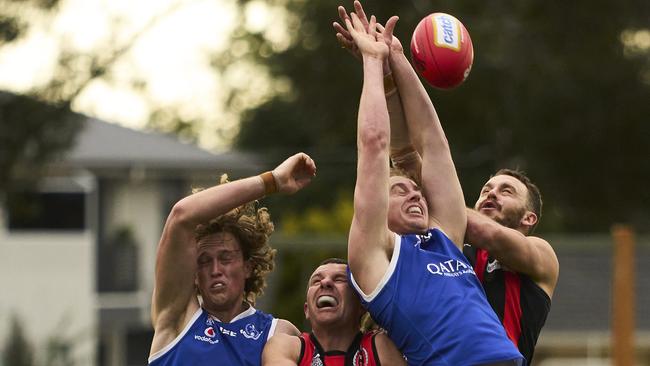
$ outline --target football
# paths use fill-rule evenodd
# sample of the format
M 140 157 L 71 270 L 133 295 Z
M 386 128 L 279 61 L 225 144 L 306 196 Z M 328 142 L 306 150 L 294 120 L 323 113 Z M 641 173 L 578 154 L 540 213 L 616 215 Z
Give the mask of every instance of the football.
M 411 41 L 411 50 L 412 62 L 419 75 L 434 87 L 441 89 L 450 89 L 462 84 L 471 71 L 474 55 L 472 42 L 469 33 L 463 24 L 453 16 L 445 13 L 433 13 L 421 20 L 415 29 Z

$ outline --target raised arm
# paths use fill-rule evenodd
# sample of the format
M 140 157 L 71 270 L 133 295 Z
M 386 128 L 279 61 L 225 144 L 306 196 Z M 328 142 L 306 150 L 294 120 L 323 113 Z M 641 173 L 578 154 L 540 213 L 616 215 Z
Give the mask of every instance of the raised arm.
M 461 249 L 466 225 L 466 216 L 464 198 L 446 137 L 435 109 L 425 89 L 404 53 L 400 42 L 392 35 L 392 31 L 387 28 L 382 33 L 386 40 L 392 39 L 390 50 L 389 62 L 400 97 L 404 111 L 411 143 L 421 157 L 421 182 L 429 208 L 430 222 L 431 227 L 440 227 L 452 240 Z M 416 169 L 419 162 L 417 156 L 413 156 L 413 160 L 408 160 Z M 403 147 L 402 154 L 410 152 Z
M 389 263 L 389 254 L 392 250 L 392 237 L 387 225 L 388 203 L 389 155 L 390 130 L 382 77 L 382 64 L 388 53 L 388 47 L 381 39 L 377 39 L 374 15 L 371 19 L 367 31 L 357 15 L 352 12 L 351 19 L 346 19 L 346 26 L 353 38 L 363 57 L 363 68 L 364 78 L 358 117 L 358 134 L 357 138 L 358 152 L 357 175 L 354 198 L 354 214 L 349 236 L 348 253 L 350 267 L 360 287 L 364 292 L 369 293 L 377 286 Z M 387 27 L 393 27 L 398 18 L 394 17 L 387 23 Z
M 475 210 L 467 208 L 467 214 L 468 222 L 466 236 L 466 241 L 476 247 L 486 250 L 503 265 L 513 271 L 526 274 L 535 282 L 550 296 L 551 298 L 559 276 L 559 264 L 556 254 L 550 244 L 544 239 L 533 236 L 527 236 L 517 230 L 504 226 Z
M 413 150 L 409 137 L 399 92 L 394 81 L 388 60 L 387 58 L 383 63 L 384 85 L 384 89 L 390 123 L 390 152 L 391 156 L 400 156 L 407 152 L 412 152 Z M 334 21 L 333 26 L 336 32 L 336 37 L 342 47 L 359 60 L 362 61 L 362 56 L 351 35 L 340 23 Z M 363 8 L 359 1 L 354 1 L 355 12 L 366 29 L 369 24 L 367 17 Z M 343 6 L 338 6 L 338 12 L 341 23 L 345 24 L 345 20 L 350 18 L 346 10 Z M 396 38 L 384 38 L 384 40 L 389 47 L 393 48 L 397 47 L 401 49 L 401 45 Z M 417 168 L 410 169 L 411 165 L 404 170 L 412 172 L 415 176 L 419 176 L 421 167 L 417 164 Z M 377 23 L 378 30 L 384 31 L 384 27 Z
M 155 332 L 152 350 L 159 349 L 175 338 L 199 306 L 194 287 L 195 274 L 197 269 L 196 258 L 197 248 L 193 233 L 197 226 L 221 215 L 232 209 L 276 191 L 289 194 L 296 192 L 308 184 L 315 173 L 315 164 L 307 154 L 299 153 L 287 159 L 271 172 L 215 186 L 184 198 L 175 204 L 165 223 L 157 252 L 154 289 L 152 301 L 152 319 Z

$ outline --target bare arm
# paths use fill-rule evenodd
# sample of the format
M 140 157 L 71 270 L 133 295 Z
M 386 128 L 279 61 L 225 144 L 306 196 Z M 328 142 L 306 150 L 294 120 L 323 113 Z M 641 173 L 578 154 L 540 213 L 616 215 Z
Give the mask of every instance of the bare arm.
M 294 324 L 287 320 L 283 319 L 278 319 L 278 323 L 277 323 L 274 335 L 281 334 L 292 335 L 296 336 L 300 335 L 300 331 L 298 329 Z
M 395 345 L 386 334 L 382 332 L 375 336 L 375 343 L 380 361 L 381 365 L 386 365 L 397 366 L 406 365 L 406 362 L 402 354 Z
M 390 140 L 391 138 L 390 146 L 391 156 L 396 153 L 399 153 L 407 149 L 412 149 L 401 101 L 400 96 L 394 81 L 388 60 L 387 58 L 383 63 L 384 87 L 391 129 Z M 362 56 L 351 35 L 340 23 L 334 21 L 333 26 L 336 32 L 336 37 L 343 49 L 344 48 L 357 59 L 362 61 Z M 359 1 L 354 1 L 355 12 L 367 31 L 369 22 L 362 6 Z M 346 20 L 350 18 L 345 8 L 339 5 L 338 10 L 339 18 L 344 25 Z M 384 40 L 389 47 L 396 47 L 399 41 L 393 42 L 393 39 L 388 39 L 384 38 Z M 378 23 L 377 28 L 383 31 L 385 29 Z
M 243 204 L 265 196 L 265 183 L 259 175 L 216 186 L 184 198 L 174 205 L 168 217 L 160 240 L 156 262 L 155 282 L 152 303 L 152 319 L 155 332 L 152 344 L 152 353 L 161 348 L 178 335 L 189 319 L 199 306 L 195 295 L 194 284 L 196 269 L 196 244 L 194 238 L 194 230 L 198 224 L 205 223 Z M 290 194 L 299 190 L 308 184 L 315 173 L 315 163 L 305 154 L 300 153 L 289 158 L 273 170 L 270 183 L 275 184 L 277 191 Z
M 350 267 L 359 285 L 364 292 L 369 293 L 377 286 L 389 263 L 388 253 L 392 247 L 392 237 L 387 225 L 388 203 L 389 151 L 390 130 L 382 77 L 382 64 L 388 52 L 388 48 L 382 40 L 377 41 L 373 16 L 368 33 L 354 12 L 352 18 L 353 26 L 350 20 L 346 19 L 347 29 L 352 35 L 363 56 L 364 80 L 360 103 L 358 119 L 358 134 L 357 138 L 358 152 L 357 178 L 354 197 L 354 214 L 349 236 L 348 253 Z M 392 24 L 396 22 L 394 17 Z
M 300 337 L 283 334 L 279 334 L 272 337 L 265 345 L 262 355 L 262 365 L 267 366 L 294 366 L 298 365 L 298 359 L 300 356 L 301 344 Z
M 506 227 L 486 216 L 472 209 L 467 209 L 468 221 L 466 236 L 466 241 L 473 246 L 486 250 L 503 265 L 516 272 L 526 274 L 535 282 L 551 297 L 556 286 L 559 275 L 559 263 L 555 252 L 548 242 L 538 237 L 526 236 L 517 230 Z
M 437 114 L 427 93 L 414 70 L 403 52 L 401 45 L 397 40 L 398 47 L 391 44 L 389 60 L 405 114 L 411 142 L 422 158 L 421 176 L 422 184 L 429 208 L 431 226 L 442 228 L 457 246 L 461 249 L 466 225 L 466 218 L 464 198 L 460 184 L 452 158 L 448 143 Z M 392 31 L 387 30 L 383 32 L 385 38 L 396 40 L 392 35 Z

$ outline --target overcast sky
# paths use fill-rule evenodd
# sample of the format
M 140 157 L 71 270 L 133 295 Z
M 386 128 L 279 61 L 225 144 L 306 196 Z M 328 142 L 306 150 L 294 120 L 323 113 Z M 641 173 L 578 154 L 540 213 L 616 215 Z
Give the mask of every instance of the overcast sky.
M 111 37 L 117 37 L 118 41 L 126 42 L 143 29 L 147 29 L 137 40 L 132 49 L 112 67 L 112 82 L 100 81 L 91 83 L 73 103 L 73 110 L 138 129 L 146 125 L 151 106 L 161 105 L 176 106 L 184 119 L 206 119 L 205 136 L 199 141 L 204 147 L 224 148 L 224 143 L 214 136 L 214 124 L 236 123 L 236 117 L 224 115 L 222 100 L 224 83 L 250 82 L 250 73 L 234 70 L 233 75 L 219 76 L 209 65 L 210 55 L 229 47 L 227 38 L 234 26 L 235 0 L 61 0 L 61 9 L 53 23 L 39 21 L 37 16 L 29 16 L 35 24 L 22 41 L 0 48 L 0 88 L 22 93 L 48 81 L 56 64 L 56 56 L 62 47 L 84 52 L 90 52 L 108 44 Z M 268 25 L 266 9 L 262 2 L 252 2 L 246 10 L 248 28 L 260 30 Z M 133 80 L 144 80 L 147 84 L 146 94 L 142 94 L 131 87 Z M 156 17 L 160 18 L 149 29 L 147 25 Z M 119 26 L 113 20 L 120 18 Z

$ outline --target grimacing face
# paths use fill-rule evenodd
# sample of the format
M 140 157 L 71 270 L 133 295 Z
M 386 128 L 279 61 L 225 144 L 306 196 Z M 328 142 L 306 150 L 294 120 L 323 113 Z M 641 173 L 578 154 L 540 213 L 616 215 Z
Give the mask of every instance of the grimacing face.
M 427 231 L 429 225 L 428 218 L 428 208 L 427 203 L 419 186 L 411 179 L 401 176 L 392 176 L 389 180 L 389 194 L 388 225 L 390 230 L 399 234 L 406 234 L 423 233 Z
M 251 267 L 249 262 L 244 259 L 240 244 L 234 235 L 228 232 L 223 232 L 207 235 L 198 242 L 197 270 L 196 283 L 203 300 L 204 307 L 210 311 L 223 311 L 241 305 L 244 297 L 245 282 L 251 275 Z
M 345 264 L 333 263 L 329 263 L 320 266 L 315 270 L 309 280 L 307 289 L 306 302 L 304 305 L 305 317 L 311 324 L 313 329 L 325 325 L 347 325 L 358 327 L 360 319 L 364 312 L 359 300 L 348 283 L 347 273 Z
M 509 175 L 498 175 L 489 179 L 483 187 L 474 208 L 478 211 L 507 227 L 517 229 L 522 226 L 522 220 L 528 211 L 528 190 L 525 184 L 514 177 Z

